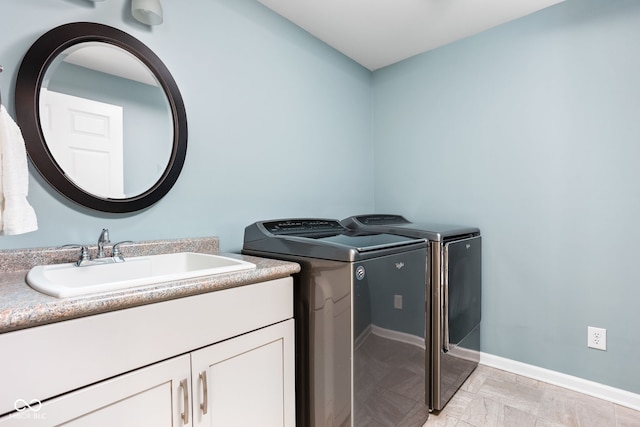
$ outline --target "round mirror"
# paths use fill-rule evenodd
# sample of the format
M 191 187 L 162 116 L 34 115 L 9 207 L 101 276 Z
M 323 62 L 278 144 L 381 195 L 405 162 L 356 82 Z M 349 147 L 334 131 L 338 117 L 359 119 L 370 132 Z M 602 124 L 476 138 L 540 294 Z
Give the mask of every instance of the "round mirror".
M 180 93 L 169 71 L 154 53 L 137 39 L 115 28 L 93 23 L 73 23 L 58 27 L 46 33 L 32 45 L 22 61 L 16 83 L 16 117 L 24 135 L 27 152 L 33 163 L 45 180 L 66 197 L 84 206 L 107 212 L 131 212 L 148 207 L 165 195 L 177 180 L 185 159 L 187 140 L 186 114 Z

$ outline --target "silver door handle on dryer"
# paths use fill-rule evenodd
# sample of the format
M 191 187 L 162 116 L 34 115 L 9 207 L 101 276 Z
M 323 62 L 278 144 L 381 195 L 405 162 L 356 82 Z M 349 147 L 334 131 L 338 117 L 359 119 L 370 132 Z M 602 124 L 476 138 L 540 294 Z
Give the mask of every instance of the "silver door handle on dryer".
M 449 337 L 449 322 L 448 305 L 449 307 L 448 270 L 449 267 L 448 262 L 448 247 L 445 245 L 443 257 L 445 265 L 442 280 L 442 287 L 441 291 L 442 293 L 441 298 L 442 298 L 443 340 L 443 348 L 444 353 L 449 352 L 450 348 Z

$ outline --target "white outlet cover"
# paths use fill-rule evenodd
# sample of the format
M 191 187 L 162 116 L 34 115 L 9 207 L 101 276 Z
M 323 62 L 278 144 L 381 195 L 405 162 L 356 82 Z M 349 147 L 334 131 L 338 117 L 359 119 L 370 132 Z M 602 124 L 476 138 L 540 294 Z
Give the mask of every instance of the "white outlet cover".
M 403 299 L 402 295 L 394 295 L 394 308 L 397 309 L 402 309 L 403 307 Z
M 593 327 L 589 326 L 588 329 L 588 344 L 587 342 L 588 347 L 601 350 L 606 350 L 606 329 L 602 328 Z

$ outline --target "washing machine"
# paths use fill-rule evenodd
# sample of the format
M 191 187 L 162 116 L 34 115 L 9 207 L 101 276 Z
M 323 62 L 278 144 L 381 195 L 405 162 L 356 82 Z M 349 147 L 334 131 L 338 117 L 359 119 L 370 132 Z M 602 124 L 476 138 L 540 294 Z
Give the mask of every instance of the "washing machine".
M 441 410 L 478 365 L 480 354 L 481 291 L 481 237 L 479 228 L 453 225 L 414 223 L 399 215 L 377 214 L 351 216 L 340 223 L 347 228 L 364 232 L 388 233 L 417 238 L 425 238 L 428 242 L 427 261 L 428 316 L 427 329 L 427 342 L 430 377 L 427 393 L 430 410 L 437 411 Z
M 422 426 L 428 417 L 429 411 L 426 401 L 427 361 L 425 357 L 426 315 L 426 239 L 387 234 L 346 230 L 336 219 L 286 219 L 257 222 L 245 227 L 243 254 L 298 262 L 302 270 L 294 276 L 294 313 L 296 328 L 296 397 L 297 425 L 303 427 L 392 425 Z

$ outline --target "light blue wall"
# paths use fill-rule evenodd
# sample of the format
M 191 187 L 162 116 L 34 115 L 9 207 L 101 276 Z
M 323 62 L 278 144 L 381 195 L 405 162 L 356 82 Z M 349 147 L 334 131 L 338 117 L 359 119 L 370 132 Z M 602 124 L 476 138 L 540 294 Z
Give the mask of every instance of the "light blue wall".
M 88 21 L 106 24 L 128 32 L 154 50 L 172 72 L 184 98 L 189 123 L 189 146 L 183 172 L 172 191 L 156 205 L 142 212 L 124 215 L 106 214 L 79 207 L 60 196 L 45 183 L 35 171 L 31 172 L 29 199 L 39 216 L 39 231 L 19 236 L 0 236 L 0 249 L 95 242 L 102 227 L 110 227 L 112 240 L 134 240 L 215 235 L 220 237 L 222 251 L 236 251 L 241 248 L 244 226 L 258 220 L 292 216 L 320 216 L 337 218 L 373 209 L 373 178 L 371 73 L 253 0 L 221 0 L 163 1 L 165 21 L 161 26 L 149 28 L 130 18 L 130 0 L 111 0 L 94 4 L 84 0 L 22 1 L 3 1 L 0 7 L 0 27 L 4 35 L 0 43 L 0 62 L 6 70 L 0 76 L 3 103 L 12 114 L 15 79 L 22 56 L 38 37 L 55 26 L 74 21 Z
M 374 72 L 375 207 L 378 212 L 401 213 L 416 221 L 439 221 L 480 227 L 484 236 L 482 349 L 486 352 L 640 393 L 640 308 L 640 246 L 640 2 L 633 0 L 567 0 L 566 2 L 498 28 Z M 587 325 L 607 328 L 608 351 L 587 349 Z

